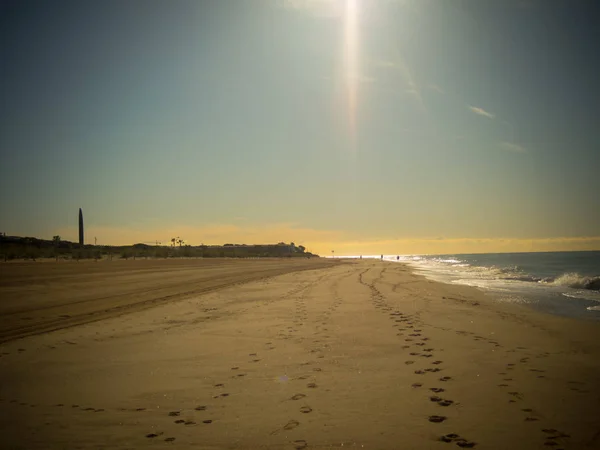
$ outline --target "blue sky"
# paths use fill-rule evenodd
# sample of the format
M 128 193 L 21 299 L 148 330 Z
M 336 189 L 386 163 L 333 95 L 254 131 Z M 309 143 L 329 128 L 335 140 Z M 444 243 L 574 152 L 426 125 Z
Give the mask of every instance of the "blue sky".
M 26 0 L 0 2 L 0 232 L 47 237 L 57 234 L 75 241 L 78 207 L 84 210 L 88 238 L 116 244 L 169 239 L 177 234 L 192 244 L 283 240 L 301 242 L 318 252 L 337 247 L 340 253 L 473 251 L 600 248 L 598 194 L 600 190 L 600 144 L 598 125 L 600 64 L 597 53 L 599 10 L 595 2 L 448 0 L 307 0 L 35 2 Z

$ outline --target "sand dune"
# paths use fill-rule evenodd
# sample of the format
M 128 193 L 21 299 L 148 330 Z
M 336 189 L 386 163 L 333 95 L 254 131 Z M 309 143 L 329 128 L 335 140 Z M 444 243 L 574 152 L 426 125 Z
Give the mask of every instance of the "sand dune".
M 163 300 L 145 308 L 72 327 L 0 344 L 0 431 L 4 448 L 187 448 L 216 449 L 243 448 L 297 449 L 314 448 L 429 449 L 474 448 L 497 449 L 600 449 L 600 357 L 599 324 L 542 315 L 524 307 L 495 303 L 473 288 L 436 284 L 413 274 L 404 265 L 365 260 L 348 262 L 288 273 L 206 292 L 194 291 L 207 282 L 200 267 L 164 272 L 159 264 L 143 274 L 125 269 L 87 276 L 81 286 L 65 269 L 63 281 L 47 282 L 54 299 L 33 297 L 45 291 L 23 274 L 18 285 L 15 277 L 2 275 L 2 333 L 12 317 L 27 314 L 37 318 L 56 301 L 62 314 L 87 314 L 80 304 L 102 304 L 102 285 L 107 288 L 110 307 L 121 292 L 124 304 L 143 302 L 154 288 Z M 253 274 L 270 268 L 241 265 L 213 273 Z M 167 297 L 177 283 L 187 284 L 184 297 Z M 89 296 L 71 297 L 87 285 Z

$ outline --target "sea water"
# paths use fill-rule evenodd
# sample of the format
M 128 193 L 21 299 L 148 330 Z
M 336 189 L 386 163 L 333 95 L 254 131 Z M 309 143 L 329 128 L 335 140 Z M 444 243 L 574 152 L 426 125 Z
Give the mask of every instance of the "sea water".
M 523 303 L 550 313 L 580 318 L 600 319 L 600 250 L 586 252 L 558 252 L 444 255 L 404 255 L 397 259 L 397 255 L 384 255 L 385 261 L 398 261 L 407 263 L 414 268 L 416 272 L 436 281 L 473 286 L 485 291 L 498 301 Z

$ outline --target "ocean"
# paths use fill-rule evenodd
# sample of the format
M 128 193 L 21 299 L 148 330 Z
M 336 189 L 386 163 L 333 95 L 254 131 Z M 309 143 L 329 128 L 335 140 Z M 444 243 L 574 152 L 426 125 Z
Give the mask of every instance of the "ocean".
M 474 286 L 484 291 L 498 301 L 521 303 L 548 313 L 577 318 L 600 320 L 600 251 L 580 252 L 507 253 L 495 254 L 418 255 L 408 255 L 400 256 L 399 262 L 408 263 L 416 272 L 436 281 Z M 397 255 L 385 255 L 384 259 L 391 262 L 397 262 Z

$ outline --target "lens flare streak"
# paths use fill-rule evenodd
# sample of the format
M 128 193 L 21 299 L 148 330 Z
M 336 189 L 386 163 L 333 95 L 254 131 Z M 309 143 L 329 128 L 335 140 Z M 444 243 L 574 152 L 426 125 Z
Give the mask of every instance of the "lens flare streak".
M 357 100 L 359 76 L 358 71 L 358 0 L 346 0 L 344 22 L 344 65 L 345 83 L 348 129 L 351 145 L 354 150 L 357 139 Z

